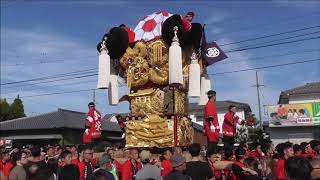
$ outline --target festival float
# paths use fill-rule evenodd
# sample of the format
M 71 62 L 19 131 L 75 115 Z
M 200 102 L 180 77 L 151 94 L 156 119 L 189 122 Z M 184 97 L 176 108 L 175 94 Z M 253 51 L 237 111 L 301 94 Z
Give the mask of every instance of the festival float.
M 206 67 L 212 63 L 204 59 L 201 52 L 201 42 L 203 34 L 203 26 L 199 23 L 192 23 L 186 20 L 184 16 L 173 14 L 164 11 L 151 14 L 141 19 L 137 26 L 132 30 L 123 24 L 118 27 L 111 28 L 103 37 L 101 42 L 97 45 L 97 49 L 100 54 L 99 57 L 98 89 L 108 89 L 109 105 L 116 105 L 124 101 L 129 101 L 130 105 L 130 111 L 127 117 L 123 117 L 125 124 L 124 128 L 126 147 L 144 147 L 149 148 L 156 147 L 161 148 L 179 146 L 187 146 L 193 143 L 193 136 L 194 134 L 191 120 L 188 116 L 188 97 L 196 97 L 200 99 L 199 104 L 203 105 L 207 102 L 206 92 L 211 89 L 210 81 L 207 74 Z M 121 78 L 125 81 L 129 91 L 127 95 L 120 98 L 118 94 L 118 79 Z M 207 49 L 208 56 L 217 56 L 215 49 Z

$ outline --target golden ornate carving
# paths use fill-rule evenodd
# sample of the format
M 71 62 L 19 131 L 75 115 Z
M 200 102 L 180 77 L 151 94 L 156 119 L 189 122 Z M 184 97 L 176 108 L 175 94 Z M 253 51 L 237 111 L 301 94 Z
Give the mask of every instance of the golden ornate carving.
M 174 92 L 175 94 L 174 101 L 175 99 L 175 114 L 187 114 L 187 98 L 186 93 L 182 92 L 184 91 L 178 91 L 178 90 Z
M 178 122 L 178 145 L 181 146 L 187 146 L 193 143 L 194 132 L 192 127 L 192 123 L 188 118 L 184 117 L 182 117 Z
M 173 146 L 173 131 L 168 128 L 168 121 L 154 114 L 150 115 L 150 114 L 140 121 L 138 120 L 127 121 L 126 136 L 126 147 L 157 147 L 161 148 L 165 147 L 169 147 Z
M 137 93 L 133 93 L 128 96 L 131 98 L 131 113 L 134 115 L 139 116 L 143 116 L 146 114 L 156 114 L 161 115 L 164 111 L 164 103 L 163 105 L 164 99 L 164 92 L 158 89 L 156 90 L 152 89 L 139 90 Z
M 125 70 L 125 74 L 129 88 L 142 86 L 148 82 L 149 80 L 155 84 L 164 85 L 168 84 L 169 73 L 168 66 L 168 48 L 162 40 L 157 40 L 147 44 L 138 41 L 133 49 L 130 48 L 130 46 L 120 60 L 121 67 Z
M 152 42 L 147 45 L 148 50 L 150 54 L 150 57 L 149 62 L 151 66 L 163 66 L 167 64 L 168 62 L 168 47 L 164 44 L 162 40 L 159 40 Z
M 127 71 L 127 84 L 129 88 L 141 86 L 145 84 L 149 81 L 149 66 L 146 60 L 142 57 L 138 56 L 139 57 L 134 58 L 133 62 L 129 65 L 129 67 Z
M 128 120 L 126 127 L 126 147 L 157 147 L 161 148 L 174 146 L 174 127 L 177 127 L 177 140 L 179 146 L 185 146 L 190 145 L 193 141 L 193 131 L 191 121 L 185 117 L 181 118 L 174 125 L 174 119 L 165 119 L 160 117 L 160 115 L 171 115 L 186 116 L 188 113 L 188 100 L 186 92 L 188 86 L 188 82 L 190 58 L 193 49 L 183 49 L 183 71 L 184 79 L 183 90 L 180 88 L 176 89 L 172 89 L 168 86 L 169 72 L 168 61 L 169 49 L 161 39 L 149 42 L 137 42 L 133 48 L 128 48 L 125 53 L 119 61 L 129 88 L 139 89 L 137 92 L 129 94 L 131 110 L 131 115 L 140 117 L 139 120 Z M 167 86 L 160 90 L 160 86 L 157 89 L 157 85 Z M 153 88 L 147 89 L 146 85 L 153 85 Z

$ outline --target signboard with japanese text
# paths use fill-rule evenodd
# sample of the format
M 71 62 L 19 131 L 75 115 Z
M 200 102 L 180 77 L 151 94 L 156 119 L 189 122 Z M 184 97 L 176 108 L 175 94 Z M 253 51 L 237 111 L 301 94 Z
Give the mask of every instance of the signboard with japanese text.
M 269 121 L 269 127 L 288 126 L 311 126 L 320 125 L 320 103 L 318 102 L 319 103 L 297 104 L 284 104 L 272 106 L 267 106 Z

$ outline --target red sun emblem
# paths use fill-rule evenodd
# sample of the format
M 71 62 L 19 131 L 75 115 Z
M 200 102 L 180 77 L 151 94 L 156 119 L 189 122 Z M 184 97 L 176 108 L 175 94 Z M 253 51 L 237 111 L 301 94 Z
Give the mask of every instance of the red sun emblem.
M 157 24 L 154 19 L 149 19 L 151 20 L 146 21 L 142 28 L 145 32 L 149 32 L 153 31 Z

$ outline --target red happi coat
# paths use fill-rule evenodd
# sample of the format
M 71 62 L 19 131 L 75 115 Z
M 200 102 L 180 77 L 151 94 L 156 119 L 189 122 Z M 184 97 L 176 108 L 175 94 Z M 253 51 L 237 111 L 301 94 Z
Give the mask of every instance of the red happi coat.
M 87 114 L 86 122 L 85 124 L 88 128 L 89 126 L 89 137 L 90 135 L 92 139 L 97 139 L 101 137 L 102 124 L 101 115 L 99 111 L 95 110 L 90 110 Z
M 238 116 L 234 115 L 234 113 L 232 112 L 227 112 L 224 117 L 224 121 L 222 129 L 223 129 L 223 136 L 226 137 L 234 137 L 235 134 L 234 134 L 236 130 L 235 129 L 236 124 L 238 124 L 239 118 Z
M 214 102 L 208 101 L 205 107 L 204 112 L 204 117 L 203 126 L 208 139 L 208 142 L 213 142 L 218 143 L 219 141 L 219 134 L 220 130 L 219 125 L 217 112 L 216 108 L 216 104 Z M 213 120 L 212 122 L 209 122 L 207 119 L 210 117 L 214 119 Z M 210 127 L 210 126 L 214 126 L 215 130 L 213 132 Z

